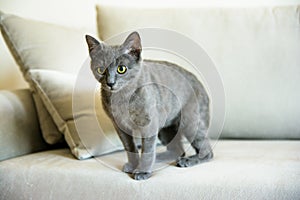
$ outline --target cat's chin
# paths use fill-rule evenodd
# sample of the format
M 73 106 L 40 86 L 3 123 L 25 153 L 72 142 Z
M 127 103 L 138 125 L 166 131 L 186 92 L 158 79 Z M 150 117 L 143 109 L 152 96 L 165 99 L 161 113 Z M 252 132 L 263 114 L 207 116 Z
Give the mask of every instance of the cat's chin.
M 115 87 L 111 88 L 107 86 L 104 86 L 103 88 L 105 91 L 115 93 L 121 90 L 123 88 L 113 88 Z

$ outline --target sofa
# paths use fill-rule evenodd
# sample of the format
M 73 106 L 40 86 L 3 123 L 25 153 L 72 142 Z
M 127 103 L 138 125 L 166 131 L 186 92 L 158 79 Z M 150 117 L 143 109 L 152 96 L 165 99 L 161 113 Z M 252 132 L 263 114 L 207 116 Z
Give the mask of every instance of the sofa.
M 299 199 L 300 195 L 300 104 L 299 86 L 300 82 L 300 5 L 298 1 L 245 2 L 227 1 L 174 2 L 100 1 L 47 1 L 28 0 L 24 1 L 0 1 L 1 52 L 0 100 L 0 199 L 181 199 Z M 86 33 L 112 44 L 119 43 L 127 33 L 134 30 L 141 32 L 142 41 L 147 42 L 147 30 L 165 30 L 164 33 L 173 33 L 200 46 L 204 53 L 198 57 L 209 64 L 210 68 L 206 74 L 205 67 L 199 68 L 201 72 L 199 79 L 206 83 L 212 97 L 215 120 L 210 130 L 214 156 L 212 161 L 189 168 L 177 168 L 172 160 L 168 160 L 158 156 L 152 177 L 144 181 L 133 180 L 130 175 L 121 171 L 123 165 L 126 161 L 126 154 L 109 120 L 103 111 L 98 94 L 99 86 L 94 80 L 90 82 L 88 50 L 84 38 Z M 162 52 L 145 51 L 143 57 L 181 62 L 178 58 Z M 158 143 L 157 152 L 163 154 L 165 148 Z M 77 85 L 82 77 L 85 84 L 81 88 Z M 212 77 L 204 76 L 213 70 Z M 170 43 L 175 44 L 168 38 L 163 38 Z M 216 85 L 223 90 L 215 90 Z M 73 105 L 80 99 L 78 106 Z M 187 152 L 191 151 L 186 143 Z M 186 53 L 186 57 L 195 52 Z

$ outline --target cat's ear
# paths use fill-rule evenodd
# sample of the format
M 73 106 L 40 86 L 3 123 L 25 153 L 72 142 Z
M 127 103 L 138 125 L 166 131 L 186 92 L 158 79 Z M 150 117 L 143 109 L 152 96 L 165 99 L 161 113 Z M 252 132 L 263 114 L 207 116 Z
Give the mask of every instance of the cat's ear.
M 99 41 L 93 37 L 89 35 L 84 36 L 86 37 L 86 41 L 88 45 L 89 51 L 90 52 L 96 47 L 99 45 L 101 45 Z
M 122 45 L 124 52 L 125 53 L 129 54 L 133 56 L 138 60 L 140 59 L 140 55 L 142 50 L 141 41 L 139 34 L 136 32 L 132 32 L 126 39 Z

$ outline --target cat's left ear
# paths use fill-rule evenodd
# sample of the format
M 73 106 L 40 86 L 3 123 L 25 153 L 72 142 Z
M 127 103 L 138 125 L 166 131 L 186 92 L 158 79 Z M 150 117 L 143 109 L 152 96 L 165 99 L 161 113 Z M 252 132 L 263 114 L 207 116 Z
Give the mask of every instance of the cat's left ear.
M 125 53 L 129 54 L 135 57 L 137 61 L 140 59 L 140 56 L 142 49 L 140 36 L 139 36 L 138 32 L 132 32 L 126 39 L 122 45 L 124 52 Z
M 86 41 L 88 45 L 89 51 L 90 52 L 94 49 L 96 49 L 94 48 L 100 45 L 100 42 L 96 39 L 93 37 L 89 35 L 84 36 L 86 37 Z

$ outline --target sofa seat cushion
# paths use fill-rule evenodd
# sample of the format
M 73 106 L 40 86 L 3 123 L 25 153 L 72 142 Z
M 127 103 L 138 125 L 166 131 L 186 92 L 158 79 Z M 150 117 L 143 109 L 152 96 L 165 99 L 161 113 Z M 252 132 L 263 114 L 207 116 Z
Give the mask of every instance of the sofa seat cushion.
M 278 141 L 224 140 L 218 142 L 214 148 L 215 156 L 213 161 L 190 168 L 178 168 L 172 165 L 154 172 L 153 176 L 145 181 L 136 181 L 120 171 L 122 165 L 125 159 L 125 152 L 118 152 L 95 159 L 83 160 L 75 160 L 68 149 L 51 150 L 20 157 L 0 162 L 0 199 L 121 199 L 247 199 L 297 199 L 300 195 L 300 141 Z

